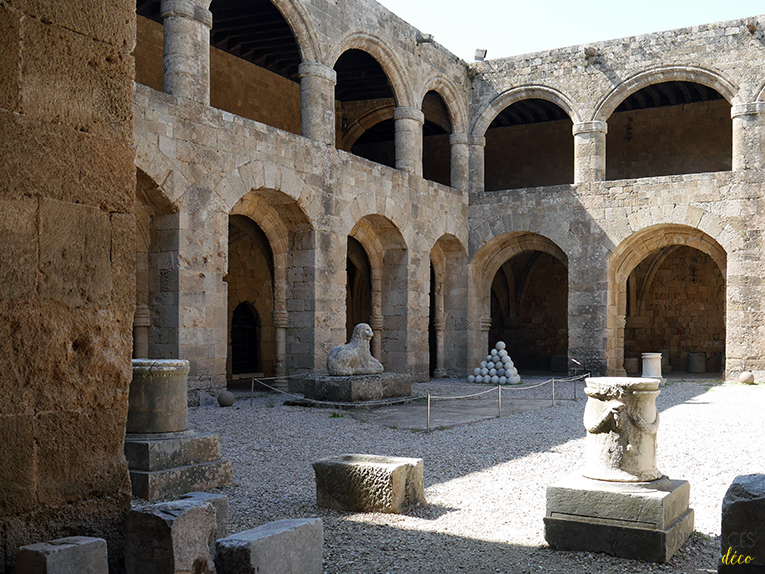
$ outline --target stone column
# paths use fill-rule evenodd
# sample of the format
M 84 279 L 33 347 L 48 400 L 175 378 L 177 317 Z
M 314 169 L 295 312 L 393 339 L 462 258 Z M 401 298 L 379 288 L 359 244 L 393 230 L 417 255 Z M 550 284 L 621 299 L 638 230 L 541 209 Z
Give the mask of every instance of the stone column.
M 286 390 L 287 382 L 285 378 L 287 373 L 287 368 L 286 361 L 287 357 L 286 342 L 286 332 L 288 325 L 288 315 L 287 311 L 279 310 L 275 310 L 272 315 L 275 332 L 276 376 L 275 387 Z
M 451 187 L 463 192 L 468 192 L 470 178 L 469 171 L 469 160 L 470 154 L 469 139 L 466 134 L 451 134 L 449 139 L 451 152 Z
M 193 100 L 210 105 L 210 31 L 212 27 L 212 14 L 208 9 L 211 0 L 161 0 L 161 14 L 164 25 L 164 89 L 166 93 Z
M 489 334 L 492 322 L 490 317 L 483 317 L 480 322 L 480 349 L 481 357 L 485 356 L 488 350 L 490 343 L 489 338 Z M 484 360 L 483 358 L 479 360 Z
M 442 312 L 440 317 L 437 316 L 434 322 L 434 327 L 436 338 L 436 352 L 437 356 L 436 367 L 434 373 L 434 378 L 441 378 L 446 376 L 446 372 L 444 368 L 445 336 L 445 323 Z
M 133 322 L 134 344 L 133 357 L 139 359 L 144 358 L 148 358 L 149 352 L 148 336 L 150 325 L 150 311 L 148 305 L 137 305 Z
M 607 123 L 602 121 L 594 121 L 573 124 L 575 162 L 574 169 L 574 184 L 604 180 L 606 176 L 606 143 Z
M 486 138 L 482 136 L 469 136 L 469 191 L 472 193 L 483 193 L 485 190 L 485 160 L 484 155 L 486 142 Z
M 316 62 L 302 62 L 298 69 L 300 79 L 301 101 L 301 119 L 303 136 L 331 146 L 335 145 L 335 105 L 334 90 L 337 78 L 335 70 L 323 64 Z
M 381 313 L 377 312 L 372 315 L 370 319 L 370 327 L 372 328 L 374 335 L 371 342 L 371 352 L 373 356 L 379 360 L 381 360 L 382 341 L 383 317 Z M 379 292 L 373 292 L 373 307 L 375 298 L 379 300 L 381 297 L 381 293 Z
M 422 173 L 422 146 L 424 114 L 420 109 L 399 106 L 394 110 L 395 130 L 395 147 L 396 169 L 421 177 Z
M 753 102 L 751 103 L 737 104 L 731 107 L 732 127 L 732 169 L 735 171 L 749 169 L 761 169 L 765 163 L 763 156 L 764 149 L 763 142 L 765 138 L 765 102 Z

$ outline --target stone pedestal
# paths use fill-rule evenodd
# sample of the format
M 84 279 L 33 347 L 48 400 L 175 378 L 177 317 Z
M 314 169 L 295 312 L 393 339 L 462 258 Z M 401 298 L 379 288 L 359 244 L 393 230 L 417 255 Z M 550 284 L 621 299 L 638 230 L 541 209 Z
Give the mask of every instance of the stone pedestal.
M 305 397 L 310 399 L 337 402 L 357 402 L 397 397 L 404 397 L 411 396 L 412 390 L 412 380 L 410 375 L 395 373 L 382 373 L 371 375 L 335 376 L 311 376 L 303 381 L 303 390 Z
M 79 536 L 75 536 L 21 547 L 17 550 L 15 572 L 27 574 L 108 574 L 108 561 L 106 540 Z
M 602 552 L 625 558 L 666 563 L 692 533 L 694 515 L 689 506 L 690 487 L 687 481 L 667 479 L 656 467 L 656 438 L 659 422 L 659 415 L 655 403 L 660 382 L 654 378 L 601 377 L 586 379 L 588 400 L 584 415 L 584 425 L 587 430 L 587 449 L 585 465 L 581 471 L 547 488 L 547 509 L 545 519 L 545 538 L 553 549 Z
M 662 385 L 665 381 L 662 375 L 662 353 L 642 353 L 642 366 L 643 368 L 642 377 L 647 378 L 658 379 Z
M 155 500 L 196 490 L 203 490 L 231 484 L 232 477 L 231 461 L 221 460 L 218 435 L 198 433 L 188 429 L 187 385 L 186 380 L 189 369 L 188 361 L 133 359 L 133 378 L 130 389 L 125 452 L 128 463 L 133 495 L 149 500 Z
M 693 530 L 694 516 L 693 510 L 688 508 L 690 487 L 687 481 L 664 478 L 650 482 L 632 483 L 620 483 L 595 480 L 573 475 L 563 481 L 547 488 L 547 507 L 545 519 L 545 539 L 553 549 L 601 552 L 624 558 L 656 562 L 667 562 L 686 540 Z
M 317 505 L 320 507 L 359 512 L 373 512 L 400 513 L 408 506 L 425 503 L 423 479 L 423 459 L 391 457 L 363 454 L 345 454 L 336 457 L 326 458 L 313 463 L 316 476 L 317 494 Z

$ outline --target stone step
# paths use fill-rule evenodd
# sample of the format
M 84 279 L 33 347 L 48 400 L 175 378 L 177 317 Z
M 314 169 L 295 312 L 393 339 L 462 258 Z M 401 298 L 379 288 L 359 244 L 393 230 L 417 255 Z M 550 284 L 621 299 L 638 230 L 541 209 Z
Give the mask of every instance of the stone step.
M 219 438 L 216 434 L 188 431 L 181 433 L 170 433 L 163 435 L 143 435 L 127 434 L 125 442 L 125 453 L 130 470 L 149 472 L 165 470 L 206 462 L 216 461 L 220 459 L 220 443 Z
M 169 469 L 153 471 L 129 470 L 133 495 L 148 500 L 156 500 L 161 498 L 199 490 L 205 490 L 225 486 L 229 486 L 232 482 L 232 463 L 227 460 L 216 460 L 218 461 L 205 462 Z

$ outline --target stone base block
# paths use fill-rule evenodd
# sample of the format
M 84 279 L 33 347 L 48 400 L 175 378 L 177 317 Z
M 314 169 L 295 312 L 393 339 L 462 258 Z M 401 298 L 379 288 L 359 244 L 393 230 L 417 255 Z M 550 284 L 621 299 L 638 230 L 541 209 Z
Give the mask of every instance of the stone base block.
M 25 546 L 18 549 L 16 555 L 16 572 L 27 574 L 108 574 L 108 568 L 107 545 L 104 539 L 76 536 Z
M 219 436 L 188 431 L 181 433 L 174 433 L 151 435 L 127 435 L 125 442 L 125 452 L 128 463 L 133 495 L 148 500 L 152 500 L 187 493 L 191 491 L 208 489 L 230 485 L 232 480 L 232 469 L 230 461 L 220 459 Z
M 215 563 L 217 574 L 322 574 L 323 529 L 322 520 L 315 519 L 283 520 L 271 523 L 218 540 L 216 544 L 216 554 Z
M 338 402 L 357 402 L 397 397 L 411 396 L 412 390 L 412 380 L 410 375 L 397 373 L 384 373 L 373 375 L 341 376 L 315 376 L 307 378 L 303 383 L 303 390 L 305 397 L 311 399 Z
M 547 488 L 547 511 L 544 519 L 546 540 L 553 549 L 601 552 L 620 557 L 655 562 L 667 562 L 688 538 L 693 530 L 694 512 L 688 508 L 690 487 L 687 481 L 669 479 L 665 477 L 655 481 L 642 483 L 620 483 L 592 480 L 573 474 L 562 482 Z
M 316 476 L 317 506 L 349 511 L 399 513 L 409 506 L 417 504 L 425 504 L 423 480 L 423 459 L 390 457 L 360 454 L 345 454 L 335 457 L 322 459 L 313 463 Z
M 718 564 L 718 574 L 747 574 L 754 573 L 765 574 L 765 501 L 765 474 L 751 474 L 736 477 L 728 489 L 722 503 L 721 554 Z
M 216 510 L 212 503 L 196 500 L 177 500 L 148 506 L 132 510 L 128 513 L 125 524 L 125 565 L 127 574 L 158 574 L 187 572 L 197 574 L 214 574 L 215 535 L 217 531 Z
M 203 492 L 191 492 L 180 497 L 183 500 L 192 500 L 200 503 L 211 503 L 215 509 L 217 530 L 216 528 L 215 540 L 228 536 L 229 500 L 227 496 L 219 494 L 215 494 Z

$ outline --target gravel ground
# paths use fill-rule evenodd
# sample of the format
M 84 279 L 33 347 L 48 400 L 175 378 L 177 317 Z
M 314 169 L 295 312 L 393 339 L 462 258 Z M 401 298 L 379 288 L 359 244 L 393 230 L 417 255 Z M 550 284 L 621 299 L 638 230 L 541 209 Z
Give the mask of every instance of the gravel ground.
M 583 398 L 504 417 L 427 433 L 395 429 L 360 421 L 347 411 L 284 406 L 282 395 L 257 394 L 253 405 L 241 397 L 233 408 L 203 407 L 189 409 L 192 429 L 220 434 L 223 456 L 233 461 L 234 486 L 219 490 L 230 497 L 232 533 L 284 518 L 321 517 L 324 525 L 324 573 L 450 573 L 454 572 L 553 573 L 591 573 L 716 572 L 722 499 L 729 484 L 739 474 L 763 472 L 762 414 L 765 410 L 765 387 L 699 382 L 669 382 L 656 401 L 662 416 L 659 433 L 658 468 L 672 478 L 687 479 L 691 485 L 691 506 L 695 511 L 695 532 L 683 548 L 665 565 L 623 560 L 600 554 L 552 551 L 544 542 L 545 487 L 580 467 L 584 450 Z M 426 504 L 402 515 L 348 513 L 317 508 L 312 461 L 347 452 L 424 458 Z M 463 394 L 481 387 L 444 380 L 415 385 L 414 393 Z

